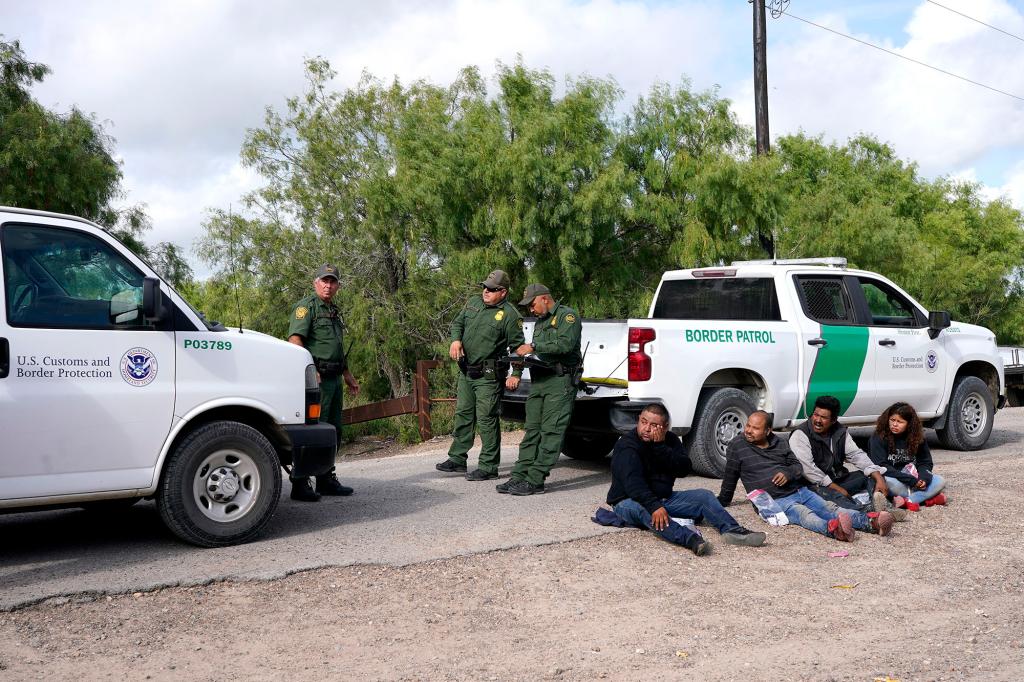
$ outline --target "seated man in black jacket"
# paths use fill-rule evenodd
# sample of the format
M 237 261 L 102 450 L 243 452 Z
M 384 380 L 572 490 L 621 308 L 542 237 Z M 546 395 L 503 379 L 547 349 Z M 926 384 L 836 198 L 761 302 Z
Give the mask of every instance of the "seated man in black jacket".
M 742 527 L 722 506 L 711 491 L 702 489 L 673 492 L 675 478 L 687 476 L 691 469 L 691 463 L 678 436 L 669 431 L 669 414 L 662 405 L 654 403 L 644 407 L 635 430 L 621 437 L 615 446 L 612 458 L 612 482 L 606 501 L 621 519 L 629 525 L 649 528 L 668 541 L 685 546 L 699 556 L 707 554 L 711 545 L 697 532 L 676 522 L 672 518 L 690 518 L 697 522 L 703 518 L 716 527 L 727 544 L 761 546 L 767 537 L 764 533 L 750 531 Z

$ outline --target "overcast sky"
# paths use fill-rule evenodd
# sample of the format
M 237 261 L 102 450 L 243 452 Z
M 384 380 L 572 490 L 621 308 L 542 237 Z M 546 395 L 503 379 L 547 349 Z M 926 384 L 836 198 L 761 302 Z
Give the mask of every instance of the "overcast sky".
M 746 1 L 481 0 L 356 2 L 349 0 L 177 0 L 173 3 L 138 0 L 0 0 L 0 34 L 20 41 L 28 59 L 49 65 L 54 72 L 33 93 L 44 104 L 61 112 L 73 105 L 96 115 L 116 141 L 129 203 L 145 203 L 155 226 L 146 241 L 173 241 L 191 253 L 207 208 L 233 205 L 260 180 L 239 164 L 239 149 L 247 129 L 260 126 L 265 106 L 281 108 L 286 98 L 304 92 L 303 61 L 307 57 L 325 56 L 337 72 L 336 88 L 352 87 L 364 69 L 381 78 L 424 79 L 447 85 L 465 65 L 475 65 L 490 76 L 497 61 L 511 63 L 520 53 L 529 68 L 548 68 L 558 80 L 582 74 L 616 79 L 630 103 L 656 82 L 678 83 L 687 76 L 699 90 L 718 86 L 742 122 L 753 124 L 751 5 Z M 1024 36 L 1024 0 L 792 0 L 786 12 L 1018 96 L 1005 96 L 926 69 L 787 16 L 768 20 L 769 111 L 772 136 L 801 131 L 841 142 L 862 131 L 892 144 L 901 157 L 917 162 L 925 176 L 958 176 L 982 182 L 990 196 L 1005 196 L 1024 209 L 1024 99 L 1024 40 L 1000 33 L 941 7 L 951 8 L 1017 36 Z M 190 257 L 200 276 L 210 270 Z

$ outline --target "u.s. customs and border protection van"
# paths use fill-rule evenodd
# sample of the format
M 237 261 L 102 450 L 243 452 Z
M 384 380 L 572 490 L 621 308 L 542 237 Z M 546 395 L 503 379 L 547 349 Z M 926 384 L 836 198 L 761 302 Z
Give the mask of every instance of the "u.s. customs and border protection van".
M 665 272 L 654 296 L 648 318 L 623 321 L 583 320 L 584 378 L 562 451 L 573 458 L 604 458 L 620 434 L 634 428 L 641 407 L 651 402 L 661 402 L 670 411 L 673 430 L 686 438 L 696 471 L 711 476 L 722 476 L 726 444 L 741 431 L 749 412 L 759 408 L 772 414 L 774 429 L 794 428 L 807 418 L 817 396 L 828 394 L 841 400 L 845 425 L 870 425 L 892 402 L 909 401 L 945 446 L 966 451 L 983 447 L 991 432 L 995 411 L 1006 403 L 1003 367 L 992 330 L 951 320 L 947 312 L 930 312 L 892 282 L 875 273 L 847 268 L 845 258 L 735 262 L 731 266 Z M 526 381 L 503 399 L 503 414 L 521 419 Z
M 0 207 L 0 298 L 5 309 L 0 317 L 0 511 L 80 505 L 126 506 L 143 498 L 154 497 L 163 521 L 176 536 L 199 546 L 221 546 L 250 540 L 262 530 L 277 507 L 281 489 L 281 464 L 290 465 L 297 476 L 325 473 L 334 465 L 337 438 L 333 426 L 318 423 L 320 392 L 310 353 L 301 347 L 256 332 L 233 330 L 206 321 L 144 262 L 96 224 L 66 215 Z

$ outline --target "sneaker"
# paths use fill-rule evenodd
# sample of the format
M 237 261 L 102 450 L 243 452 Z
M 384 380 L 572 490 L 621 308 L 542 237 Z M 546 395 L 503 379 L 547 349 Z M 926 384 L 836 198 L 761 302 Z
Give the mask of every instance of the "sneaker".
M 875 512 L 888 511 L 892 516 L 894 521 L 899 522 L 903 522 L 907 520 L 907 510 L 898 508 L 890 502 L 883 493 L 876 491 L 872 496 L 872 505 Z
M 918 512 L 920 509 L 920 504 L 913 502 L 908 499 L 904 500 L 904 506 L 907 511 L 912 512 Z
M 466 480 L 471 481 L 480 481 L 497 479 L 498 477 L 497 473 L 490 473 L 486 472 L 481 469 L 476 469 L 466 475 Z
M 851 517 L 845 513 L 839 513 L 837 518 L 830 520 L 827 527 L 828 534 L 837 540 L 845 542 L 853 542 L 856 536 Z
M 316 477 L 316 492 L 322 496 L 349 496 L 353 494 L 354 489 L 344 485 L 339 482 L 334 471 L 329 474 Z
M 510 492 L 510 488 L 520 480 L 515 478 L 510 478 L 502 483 L 495 486 L 497 493 L 507 494 Z
M 924 504 L 926 507 L 939 506 L 943 506 L 947 504 L 948 500 L 944 493 L 940 493 L 925 501 Z
M 543 494 L 545 491 L 543 484 L 538 485 L 534 485 L 524 480 L 516 480 L 508 489 L 508 493 L 517 496 L 524 496 L 538 494 Z
M 468 467 L 464 464 L 461 465 L 456 463 L 449 459 L 448 459 L 435 465 L 436 470 L 447 473 L 465 473 Z
M 872 531 L 883 537 L 888 535 L 891 531 L 893 523 L 893 516 L 888 512 L 883 511 L 879 512 L 870 512 L 868 515 Z
M 290 496 L 292 500 L 310 502 L 314 502 L 319 501 L 320 496 L 317 492 L 313 490 L 308 478 L 302 478 L 298 479 L 291 479 L 292 486 Z
M 697 556 L 705 556 L 711 553 L 711 545 L 707 540 L 700 539 L 694 543 L 689 549 Z
M 722 540 L 727 544 L 756 547 L 763 545 L 766 539 L 766 533 L 762 532 L 755 532 L 742 527 L 721 534 Z

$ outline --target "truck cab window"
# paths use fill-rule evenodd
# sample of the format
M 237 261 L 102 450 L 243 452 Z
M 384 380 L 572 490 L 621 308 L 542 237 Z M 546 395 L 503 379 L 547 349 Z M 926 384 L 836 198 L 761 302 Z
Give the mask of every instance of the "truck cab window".
M 853 309 L 841 278 L 802 276 L 797 278 L 801 300 L 805 313 L 809 318 L 818 322 L 829 324 L 853 324 Z
M 923 320 L 919 319 L 913 306 L 902 296 L 897 292 L 884 284 L 869 279 L 861 278 L 860 283 L 871 317 L 871 326 L 898 327 L 918 327 L 923 326 Z
M 652 314 L 652 318 L 671 319 L 721 320 L 777 321 L 781 319 L 774 278 L 721 278 L 717 279 L 689 279 L 667 280 L 663 282 Z
M 3 233 L 3 250 L 7 318 L 11 326 L 91 329 L 146 328 L 140 311 L 144 274 L 104 242 L 80 231 L 52 227 L 5 225 Z

